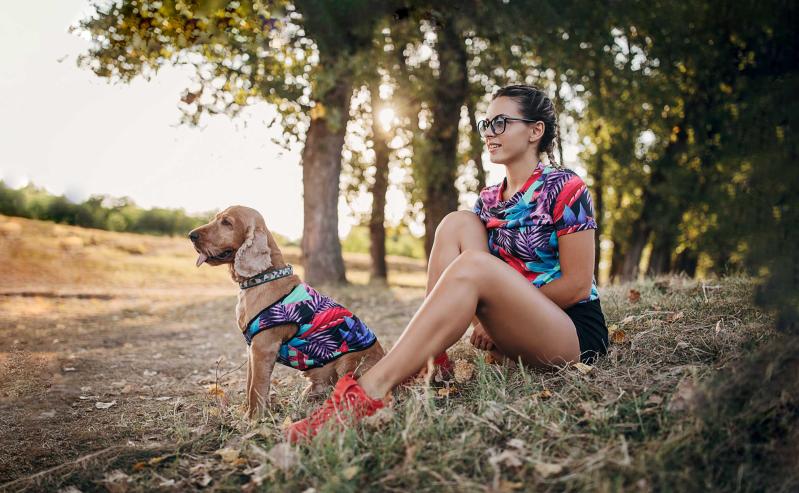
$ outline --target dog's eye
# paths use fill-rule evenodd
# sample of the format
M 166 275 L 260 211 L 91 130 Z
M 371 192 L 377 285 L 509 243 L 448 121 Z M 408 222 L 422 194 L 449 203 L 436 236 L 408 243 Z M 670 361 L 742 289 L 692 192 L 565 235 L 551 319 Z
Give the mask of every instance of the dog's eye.
M 232 224 L 228 218 L 226 217 L 221 220 L 221 224 L 225 226 L 232 226 Z

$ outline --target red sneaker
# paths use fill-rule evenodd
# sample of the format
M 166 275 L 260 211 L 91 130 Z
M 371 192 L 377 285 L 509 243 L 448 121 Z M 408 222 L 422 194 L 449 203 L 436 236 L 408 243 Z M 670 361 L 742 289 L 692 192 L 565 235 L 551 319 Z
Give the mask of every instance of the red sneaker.
M 364 390 L 353 377 L 351 372 L 339 379 L 333 390 L 332 395 L 324 402 L 322 406 L 305 419 L 293 423 L 286 431 L 287 438 L 292 444 L 315 436 L 318 432 L 328 421 L 333 420 L 339 424 L 355 421 L 374 414 L 378 410 L 385 406 L 384 401 L 370 398 Z

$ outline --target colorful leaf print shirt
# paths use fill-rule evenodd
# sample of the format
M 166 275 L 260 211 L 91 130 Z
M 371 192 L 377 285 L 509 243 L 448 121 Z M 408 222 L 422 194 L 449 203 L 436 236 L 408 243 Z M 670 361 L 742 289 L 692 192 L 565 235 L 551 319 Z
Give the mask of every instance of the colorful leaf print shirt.
M 320 367 L 345 354 L 367 349 L 375 343 L 376 337 L 366 325 L 348 310 L 328 297 L 321 294 L 305 283 L 300 283 L 289 293 L 262 311 L 248 324 L 244 334 L 247 344 L 251 343 L 253 337 L 258 333 L 273 327 L 290 323 L 298 325 L 298 329 L 293 338 L 284 343 L 279 349 L 277 361 L 287 366 L 301 370 L 307 370 Z
M 481 191 L 473 209 L 487 228 L 489 251 L 513 267 L 538 288 L 561 277 L 558 240 L 561 236 L 584 230 L 597 228 L 590 195 L 583 180 L 571 170 L 546 167 L 540 161 L 532 174 L 519 191 L 506 201 L 501 199 L 506 183 L 506 178 L 502 183 L 486 187 Z M 598 292 L 593 279 L 590 295 L 579 303 L 598 299 Z

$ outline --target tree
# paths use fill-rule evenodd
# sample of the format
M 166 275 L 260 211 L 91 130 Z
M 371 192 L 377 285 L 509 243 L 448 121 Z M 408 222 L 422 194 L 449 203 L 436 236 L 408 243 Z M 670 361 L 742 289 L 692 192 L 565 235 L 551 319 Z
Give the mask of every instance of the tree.
M 223 114 L 234 117 L 247 105 L 262 100 L 274 104 L 279 112 L 286 142 L 304 141 L 302 156 L 304 197 L 304 222 L 302 248 L 306 280 L 315 283 L 346 281 L 338 234 L 337 209 L 342 148 L 352 88 L 367 63 L 361 51 L 369 47 L 377 21 L 391 10 L 391 2 L 374 3 L 364 0 L 333 2 L 311 0 L 260 2 L 201 0 L 192 2 L 123 0 L 106 6 L 95 4 L 95 15 L 81 21 L 77 28 L 89 34 L 93 43 L 88 53 L 79 59 L 80 64 L 89 67 L 99 76 L 126 82 L 140 75 L 150 79 L 164 65 L 192 65 L 197 73 L 194 83 L 183 95 L 184 122 L 196 125 L 203 114 Z

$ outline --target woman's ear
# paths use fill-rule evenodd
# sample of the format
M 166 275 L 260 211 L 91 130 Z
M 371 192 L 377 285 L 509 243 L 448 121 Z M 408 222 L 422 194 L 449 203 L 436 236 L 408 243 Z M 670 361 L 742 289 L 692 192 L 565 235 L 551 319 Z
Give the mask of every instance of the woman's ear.
M 531 126 L 529 134 L 529 142 L 534 142 L 542 138 L 545 132 L 545 126 L 544 122 L 538 121 Z
M 266 270 L 272 266 L 271 254 L 271 250 L 268 245 L 267 235 L 264 230 L 251 224 L 247 229 L 244 241 L 236 253 L 233 266 L 234 270 L 239 276 L 247 278 L 252 277 Z

